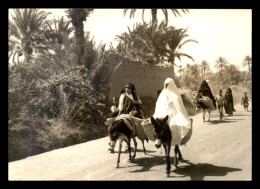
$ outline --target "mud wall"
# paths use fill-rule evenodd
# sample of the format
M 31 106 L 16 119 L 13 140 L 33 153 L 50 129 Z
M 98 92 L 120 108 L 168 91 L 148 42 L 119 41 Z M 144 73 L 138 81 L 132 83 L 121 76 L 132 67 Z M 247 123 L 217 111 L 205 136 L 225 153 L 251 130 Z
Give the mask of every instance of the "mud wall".
M 112 73 L 110 80 L 111 84 L 110 83 L 110 88 L 109 99 L 112 99 L 113 96 L 118 97 L 120 96 L 120 92 L 128 82 L 132 83 L 136 86 L 137 93 L 140 97 L 142 96 L 157 97 L 157 90 L 163 89 L 163 84 L 166 78 L 168 77 L 173 78 L 174 74 L 173 73 L 173 68 L 164 68 L 148 66 L 141 65 L 136 63 L 131 63 L 133 64 L 123 64 L 119 66 L 117 70 Z

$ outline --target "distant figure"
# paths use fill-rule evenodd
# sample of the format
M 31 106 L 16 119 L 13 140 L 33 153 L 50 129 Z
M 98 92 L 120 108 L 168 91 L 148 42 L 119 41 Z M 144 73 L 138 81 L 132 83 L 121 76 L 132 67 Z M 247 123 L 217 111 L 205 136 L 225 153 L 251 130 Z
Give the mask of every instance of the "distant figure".
M 224 101 L 224 106 L 226 114 L 228 114 L 228 116 L 232 116 L 233 114 L 234 109 L 235 111 L 233 101 L 232 91 L 229 87 L 226 91 Z
M 118 105 L 118 98 L 117 97 L 113 97 L 112 101 L 113 103 L 113 105 L 111 107 L 111 113 L 112 111 L 111 117 L 116 117 L 117 116 L 119 112 Z
M 249 100 L 247 96 L 247 92 L 244 92 L 244 96 L 243 96 L 241 101 L 241 105 L 243 105 L 245 111 L 249 111 L 248 110 L 249 103 L 248 102 Z
M 221 120 L 223 117 L 223 113 L 224 101 L 224 97 L 222 95 L 222 90 L 220 90 L 219 93 L 220 94 L 216 96 L 216 102 L 218 110 L 219 110 L 220 118 Z

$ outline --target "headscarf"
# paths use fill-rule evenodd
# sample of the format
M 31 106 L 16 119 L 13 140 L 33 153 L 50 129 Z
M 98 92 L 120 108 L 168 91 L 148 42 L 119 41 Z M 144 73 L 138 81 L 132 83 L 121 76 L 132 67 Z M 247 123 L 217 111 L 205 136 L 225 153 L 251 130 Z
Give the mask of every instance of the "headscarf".
M 134 104 L 130 101 L 125 104 L 124 103 L 124 99 L 126 95 L 132 100 L 134 100 L 138 101 L 138 98 L 136 93 L 136 89 L 134 85 L 135 84 L 129 83 L 127 83 L 124 89 L 121 90 L 121 94 L 119 99 L 119 103 L 118 107 L 119 111 L 123 110 L 124 109 L 128 111 L 129 110 L 133 109 L 134 106 L 136 110 L 141 116 L 142 109 L 140 105 L 138 104 Z M 125 88 L 130 88 L 131 90 L 131 94 L 129 97 L 125 90 Z
M 132 94 L 134 100 L 138 100 L 136 92 L 136 89 L 134 85 L 135 84 L 129 83 L 124 87 L 126 88 L 130 88 L 132 92 L 131 94 Z
M 167 122 L 170 128 L 172 136 L 172 145 L 180 144 L 182 139 L 183 139 L 191 128 L 190 119 L 189 121 L 188 115 L 183 104 L 182 99 L 179 92 L 177 87 L 173 79 L 169 78 L 167 78 L 164 83 L 164 88 L 161 92 L 158 98 L 156 103 L 155 112 L 153 116 L 155 118 L 164 118 L 168 114 L 169 118 Z

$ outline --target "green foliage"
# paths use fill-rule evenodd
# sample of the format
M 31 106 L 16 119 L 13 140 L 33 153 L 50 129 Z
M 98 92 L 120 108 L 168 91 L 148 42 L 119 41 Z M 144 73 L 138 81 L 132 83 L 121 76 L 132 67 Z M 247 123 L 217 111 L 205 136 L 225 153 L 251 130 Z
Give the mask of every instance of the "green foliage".
M 185 40 L 188 36 L 187 29 L 177 29 L 173 27 L 167 27 L 165 23 L 161 22 L 160 24 L 150 25 L 146 23 L 137 23 L 134 25 L 132 31 L 128 26 L 128 33 L 123 33 L 120 35 L 116 36 L 116 38 L 119 42 L 119 43 L 115 50 L 111 48 L 112 52 L 117 50 L 118 55 L 124 60 L 128 60 L 137 61 L 141 63 L 153 65 L 158 64 L 168 64 L 175 65 L 174 60 L 176 58 L 180 59 L 184 56 L 189 58 L 193 60 L 191 56 L 187 54 L 182 52 L 182 48 L 186 43 L 193 42 L 197 42 L 197 41 L 190 39 Z
M 165 17 L 165 21 L 167 26 L 168 20 L 168 10 L 172 10 L 171 11 L 174 15 L 175 17 L 180 16 L 181 16 L 180 11 L 180 10 L 185 14 L 189 12 L 189 10 L 187 9 L 179 9 L 181 10 L 175 9 L 161 9 Z M 129 19 L 134 18 L 135 14 L 135 13 L 137 9 L 124 9 L 123 14 L 124 12 L 124 16 L 126 15 L 128 11 L 130 11 L 130 15 Z M 152 23 L 157 23 L 157 10 L 159 9 L 151 9 L 152 19 Z M 142 9 L 142 18 L 144 23 L 144 14 L 145 10 L 148 10 L 146 9 Z
M 201 82 L 199 78 L 195 75 L 182 75 L 184 76 L 180 77 L 180 81 L 182 88 L 186 89 L 190 89 L 190 90 L 194 91 L 198 90 L 201 83 L 199 82 Z
M 13 9 L 14 13 L 12 16 L 12 19 L 9 19 L 9 51 L 11 52 L 9 55 L 9 60 L 12 54 L 13 58 L 13 62 L 17 62 L 19 61 L 18 57 L 24 56 L 24 60 L 27 62 L 30 61 L 31 56 L 33 52 L 36 52 L 37 48 L 37 44 L 41 42 L 42 40 L 42 36 L 44 31 L 44 27 L 43 27 L 46 21 L 46 17 L 51 13 L 47 13 L 38 9 Z
M 223 57 L 218 57 L 220 58 L 216 59 L 215 66 L 215 68 L 221 71 L 224 69 L 225 69 L 225 68 L 228 64 L 228 63 L 227 59 Z
M 99 49 L 94 47 L 94 41 L 86 37 L 83 65 L 77 65 L 76 39 L 68 37 L 72 31 L 69 25 L 69 21 L 61 19 L 51 21 L 46 29 L 42 39 L 38 45 L 41 49 L 36 56 L 32 56 L 31 63 L 9 64 L 8 99 L 9 126 L 8 127 L 9 154 L 8 159 L 12 161 L 54 149 L 83 142 L 107 135 L 107 128 L 104 124 L 106 116 L 111 112 L 104 102 L 98 98 L 101 92 L 108 96 L 109 88 L 109 78 L 114 68 L 108 70 L 107 64 L 115 59 L 113 55 L 105 51 L 104 45 L 100 45 Z

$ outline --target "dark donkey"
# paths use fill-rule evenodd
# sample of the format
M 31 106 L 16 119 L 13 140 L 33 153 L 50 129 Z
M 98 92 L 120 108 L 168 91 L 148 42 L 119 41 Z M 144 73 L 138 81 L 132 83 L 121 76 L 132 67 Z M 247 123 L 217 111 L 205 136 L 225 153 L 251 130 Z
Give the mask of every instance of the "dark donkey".
M 122 142 L 124 141 L 127 143 L 128 147 L 129 156 L 129 160 L 134 159 L 136 155 L 137 143 L 135 137 L 132 132 L 124 122 L 123 120 L 119 120 L 112 124 L 112 125 L 109 129 L 109 133 L 110 141 L 112 141 L 108 144 L 112 147 L 115 147 L 116 141 L 119 140 L 119 145 L 118 158 L 116 168 L 118 168 L 119 167 L 121 151 L 122 146 Z M 135 148 L 133 157 L 132 155 L 131 157 L 131 150 L 130 143 L 132 137 L 133 139 Z M 145 141 L 141 140 L 142 141 L 144 153 L 146 154 L 146 151 L 144 146 L 144 142 Z
M 171 143 L 172 137 L 170 129 L 168 123 L 167 125 L 168 116 L 168 114 L 166 117 L 162 119 L 157 119 L 159 118 L 153 119 L 155 118 L 151 117 L 151 121 L 154 126 L 154 135 L 156 140 L 155 142 L 155 146 L 158 148 L 160 148 L 162 143 L 165 150 L 166 162 L 167 163 L 166 170 L 167 177 L 169 177 L 171 168 L 170 157 Z M 175 145 L 174 153 L 175 151 L 174 163 L 173 163 L 176 168 L 178 164 L 178 161 L 182 159 L 182 156 L 178 145 Z M 191 118 L 191 125 L 193 120 Z M 179 156 L 179 158 L 176 157 Z
M 209 122 L 211 117 L 210 116 L 211 111 L 201 100 L 196 98 L 195 100 L 194 98 L 194 104 L 196 108 L 196 112 L 197 111 L 200 109 L 204 110 L 203 111 L 203 123 L 205 123 L 205 119 L 206 113 L 207 111 L 209 116 L 208 119 Z

